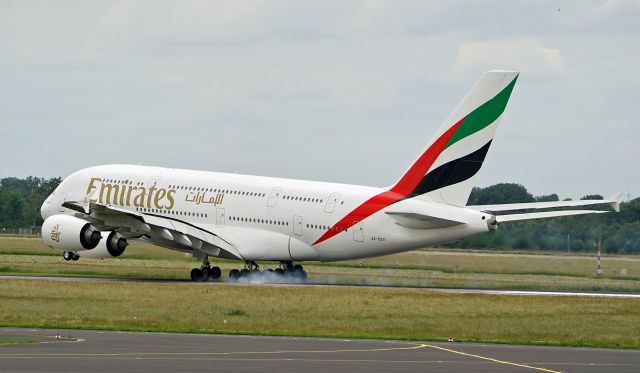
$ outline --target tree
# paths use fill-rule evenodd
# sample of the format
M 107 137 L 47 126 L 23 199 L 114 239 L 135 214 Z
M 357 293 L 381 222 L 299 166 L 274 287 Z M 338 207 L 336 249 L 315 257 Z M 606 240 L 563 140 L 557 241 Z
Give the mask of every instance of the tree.
M 601 195 L 597 194 L 588 194 L 590 195 L 586 195 L 579 199 L 584 200 L 602 200 L 605 198 Z
M 0 190 L 0 223 L 3 227 L 16 228 L 21 226 L 24 222 L 22 216 L 24 201 L 21 195 L 16 191 L 8 191 Z
M 15 228 L 37 226 L 42 225 L 42 220 L 40 214 L 40 208 L 46 197 L 50 195 L 60 183 L 62 179 L 59 177 L 48 179 L 30 176 L 22 179 L 11 177 L 0 179 L 0 226 L 8 228 Z
M 468 201 L 468 205 L 504 204 L 505 203 L 519 203 L 534 202 L 535 200 L 533 196 L 529 193 L 525 187 L 519 184 L 511 183 L 500 183 L 484 188 L 474 187 Z
M 548 202 L 559 201 L 559 199 L 558 195 L 554 193 L 555 194 L 544 195 L 535 197 L 536 201 L 539 202 Z

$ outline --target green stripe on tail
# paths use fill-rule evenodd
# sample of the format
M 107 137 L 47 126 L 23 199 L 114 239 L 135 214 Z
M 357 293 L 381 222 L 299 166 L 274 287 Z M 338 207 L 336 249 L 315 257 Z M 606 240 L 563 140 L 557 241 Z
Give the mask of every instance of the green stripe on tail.
M 505 88 L 494 97 L 480 106 L 469 114 L 465 118 L 460 126 L 446 146 L 445 149 L 452 145 L 458 141 L 479 131 L 493 123 L 504 111 L 512 91 L 515 85 L 518 75 Z

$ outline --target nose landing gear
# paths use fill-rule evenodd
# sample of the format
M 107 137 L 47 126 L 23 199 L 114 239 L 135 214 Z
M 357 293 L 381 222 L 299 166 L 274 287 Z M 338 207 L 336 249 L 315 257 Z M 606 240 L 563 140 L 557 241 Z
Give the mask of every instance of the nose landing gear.
M 80 256 L 73 252 L 66 251 L 63 253 L 63 257 L 65 261 L 71 261 L 71 260 L 75 261 L 79 260 Z

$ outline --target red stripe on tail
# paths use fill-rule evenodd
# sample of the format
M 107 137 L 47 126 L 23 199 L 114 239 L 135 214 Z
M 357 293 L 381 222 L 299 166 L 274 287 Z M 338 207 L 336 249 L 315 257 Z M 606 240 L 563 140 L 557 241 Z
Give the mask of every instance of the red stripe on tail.
M 318 244 L 344 231 L 375 213 L 387 207 L 412 193 L 424 176 L 435 162 L 465 118 L 462 118 L 438 138 L 418 159 L 394 186 L 388 191 L 386 191 L 372 197 L 354 209 L 327 231 L 315 242 L 312 245 Z

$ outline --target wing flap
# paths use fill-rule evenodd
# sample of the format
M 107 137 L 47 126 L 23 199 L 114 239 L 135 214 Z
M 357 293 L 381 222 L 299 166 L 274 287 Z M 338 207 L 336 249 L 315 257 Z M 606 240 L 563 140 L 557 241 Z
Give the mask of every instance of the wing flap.
M 241 259 L 240 255 L 234 246 L 215 233 L 201 227 L 174 219 L 140 213 L 116 207 L 91 202 L 89 213 L 85 212 L 81 204 L 69 201 L 74 210 L 85 214 L 88 220 L 98 222 L 106 229 L 115 229 L 133 238 L 138 238 L 144 235 L 151 242 L 166 247 L 183 251 L 196 251 L 200 251 L 207 255 L 223 257 L 233 259 Z

